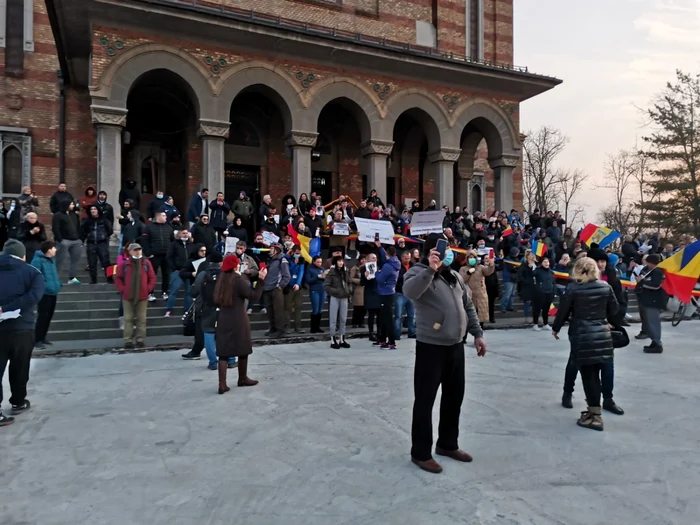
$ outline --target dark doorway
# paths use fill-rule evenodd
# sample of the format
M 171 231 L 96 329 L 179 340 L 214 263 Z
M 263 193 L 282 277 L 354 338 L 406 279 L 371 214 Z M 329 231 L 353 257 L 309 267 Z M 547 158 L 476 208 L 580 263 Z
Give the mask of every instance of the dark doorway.
M 482 196 L 481 187 L 478 185 L 474 185 L 472 189 L 472 198 L 471 207 L 472 205 L 471 213 L 478 211 L 484 211 L 481 208 Z
M 396 179 L 393 177 L 387 177 L 387 187 L 386 204 L 392 204 L 396 207 L 400 209 L 396 201 Z
M 232 164 L 225 164 L 224 176 L 225 180 L 225 185 L 224 192 L 226 200 L 231 204 L 239 198 L 240 192 L 244 191 L 253 204 L 254 212 L 254 227 L 256 232 L 259 225 L 258 211 L 260 205 L 261 197 L 259 187 L 259 180 L 260 170 L 259 166 Z
M 362 197 L 360 198 L 364 199 L 369 193 L 368 184 L 368 176 L 366 175 L 362 175 Z M 359 207 L 359 202 L 357 204 Z
M 333 199 L 332 186 L 332 172 L 316 171 L 312 171 L 312 181 L 311 190 L 321 197 L 323 205 L 330 203 Z

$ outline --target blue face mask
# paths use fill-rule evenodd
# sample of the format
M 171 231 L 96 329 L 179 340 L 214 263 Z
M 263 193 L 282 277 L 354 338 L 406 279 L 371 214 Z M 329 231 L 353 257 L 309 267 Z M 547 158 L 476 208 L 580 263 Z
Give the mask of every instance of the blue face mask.
M 449 266 L 453 263 L 454 259 L 454 252 L 450 249 L 448 248 L 445 252 L 445 256 L 443 260 L 443 264 L 447 266 Z
M 159 199 L 163 199 L 163 195 L 158 194 L 157 197 Z

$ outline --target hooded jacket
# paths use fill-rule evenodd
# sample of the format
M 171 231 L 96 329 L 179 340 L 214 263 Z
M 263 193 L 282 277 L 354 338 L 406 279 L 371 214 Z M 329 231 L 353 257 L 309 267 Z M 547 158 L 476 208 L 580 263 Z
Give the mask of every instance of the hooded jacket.
M 202 244 L 195 244 L 189 243 L 185 246 L 187 253 L 187 259 L 184 266 L 181 267 L 180 272 L 180 276 L 183 281 L 188 281 L 193 282 L 200 273 L 209 267 L 210 263 L 208 258 L 200 264 L 196 270 L 194 266 L 194 261 L 200 260 L 199 251 L 204 245 Z M 174 243 L 179 241 L 172 241 Z
M 50 211 L 54 214 L 62 210 L 61 203 L 66 202 L 75 202 L 75 200 L 71 193 L 67 191 L 65 192 L 56 191 L 52 196 L 50 200 Z
M 0 323 L 0 333 L 22 330 L 34 330 L 36 318 L 35 311 L 36 306 L 44 294 L 45 285 L 43 275 L 34 267 L 13 255 L 0 255 L 0 308 L 4 312 L 20 310 L 20 318 L 6 320 Z
M 134 204 L 134 208 L 140 209 L 141 197 L 140 192 L 136 186 L 136 181 L 130 179 L 127 183 L 126 188 L 122 188 L 118 196 L 118 200 L 119 204 L 123 207 L 126 200 L 132 200 Z
M 146 226 L 140 219 L 140 213 L 134 209 L 129 209 L 128 211 L 131 215 L 131 220 L 128 219 L 127 215 L 122 215 L 126 218 L 119 221 L 122 225 L 121 229 L 123 237 L 123 245 L 126 246 L 133 242 L 140 242 L 141 238 L 146 230 Z
M 98 217 L 87 216 L 89 217 L 83 220 L 81 227 L 81 240 L 88 244 L 93 244 L 104 243 L 108 241 L 113 232 L 111 222 L 103 217 L 102 213 L 99 207 L 95 205 L 90 205 L 96 207 L 98 211 Z M 87 212 L 91 212 L 89 208 Z
M 384 249 L 380 247 L 379 254 L 379 260 L 381 267 L 376 273 L 377 289 L 379 295 L 394 295 L 397 282 L 401 266 L 400 262 L 396 256 L 387 259 L 386 253 Z
M 283 289 L 290 283 L 291 277 L 288 261 L 284 258 L 282 254 L 278 254 L 269 259 L 267 265 L 268 274 L 264 282 L 264 291 L 271 291 L 277 288 Z
M 165 197 L 161 198 L 154 197 L 149 203 L 147 207 L 147 218 L 152 220 L 155 218 L 155 214 L 163 210 L 165 203 Z
M 167 255 L 168 267 L 170 271 L 179 271 L 185 268 L 193 252 L 192 249 L 193 245 L 187 239 L 183 242 L 179 237 L 170 242 Z M 203 245 L 198 245 L 195 249 L 196 250 Z M 194 251 L 195 255 L 198 251 Z
M 68 209 L 72 200 L 63 200 L 60 204 L 60 211 L 54 214 L 52 221 L 52 229 L 55 241 L 59 243 L 65 240 L 75 241 L 81 238 L 80 234 L 81 230 L 80 219 L 75 210 L 69 212 Z
M 192 229 L 192 234 L 194 242 L 206 246 L 208 252 L 212 250 L 217 241 L 216 236 L 216 232 L 211 224 L 206 224 L 200 219 Z
M 99 209 L 103 217 L 107 220 L 113 225 L 114 223 L 114 211 L 112 205 L 108 203 L 106 199 L 101 202 L 98 195 L 98 199 L 94 203 Z
M 294 285 L 298 285 L 301 290 L 302 286 L 303 288 L 305 271 L 306 267 L 304 263 L 304 260 L 300 257 L 297 259 L 288 255 L 284 256 L 287 261 L 289 266 L 290 278 L 289 286 L 293 287 Z
M 31 263 L 31 265 L 37 269 L 41 273 L 44 278 L 45 284 L 44 295 L 57 296 L 62 288 L 62 283 L 59 277 L 55 261 L 55 257 L 52 258 L 48 257 L 41 251 L 36 251 Z
M 97 201 L 97 190 L 92 186 L 88 186 L 85 191 L 85 195 L 79 202 L 80 214 L 82 219 L 88 218 L 89 207 Z M 93 193 L 90 197 L 88 193 L 91 189 Z

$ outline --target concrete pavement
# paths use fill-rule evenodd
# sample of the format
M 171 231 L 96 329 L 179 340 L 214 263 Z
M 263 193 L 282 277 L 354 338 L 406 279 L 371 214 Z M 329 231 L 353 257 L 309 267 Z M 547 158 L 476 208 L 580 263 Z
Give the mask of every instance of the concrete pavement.
M 575 423 L 585 399 L 578 381 L 573 411 L 559 405 L 569 342 L 553 340 L 549 333 L 518 330 L 488 332 L 489 355 L 482 359 L 468 349 L 466 398 L 463 405 L 461 446 L 476 457 L 472 465 L 439 458 L 445 470 L 440 476 L 422 472 L 409 462 L 414 342 L 402 340 L 397 351 L 379 351 L 364 340 L 352 340 L 352 350 L 331 350 L 325 342 L 255 348 L 249 372 L 261 385 L 216 395 L 216 373 L 206 370 L 206 360 L 185 362 L 174 352 L 34 360 L 29 391 L 34 408 L 0 431 L 0 524 L 5 525 L 177 525 L 181 524 L 292 525 L 444 525 L 457 523 L 493 525 L 697 524 L 700 509 L 700 421 L 697 408 L 700 397 L 700 322 L 683 322 L 677 329 L 664 324 L 665 354 L 644 355 L 638 342 L 617 352 L 615 399 L 628 412 L 622 417 L 604 414 L 606 429 L 601 433 L 578 428 Z M 230 383 L 235 386 L 236 370 L 230 370 Z

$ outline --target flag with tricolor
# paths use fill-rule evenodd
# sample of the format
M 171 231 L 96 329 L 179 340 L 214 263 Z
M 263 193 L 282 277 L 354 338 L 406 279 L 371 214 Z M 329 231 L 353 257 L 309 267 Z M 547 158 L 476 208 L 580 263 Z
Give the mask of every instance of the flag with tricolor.
M 547 250 L 547 246 L 543 243 L 535 240 L 533 240 L 531 245 L 532 251 L 537 257 L 542 257 L 546 254 Z
M 548 316 L 554 317 L 557 315 L 558 311 L 559 310 L 555 307 L 554 303 L 551 303 L 548 313 Z
M 658 267 L 664 270 L 665 274 L 665 278 L 663 284 L 663 288 L 669 295 L 677 297 L 681 301 L 686 304 L 690 303 L 694 288 L 697 283 L 700 276 L 700 239 L 687 246 L 659 264 Z
M 302 257 L 309 263 L 311 263 L 313 257 L 320 255 L 321 251 L 321 245 L 320 238 L 316 237 L 312 238 L 301 235 L 297 232 L 291 224 L 289 224 L 287 232 L 292 238 L 294 244 L 300 246 Z
M 579 235 L 579 240 L 590 247 L 594 243 L 598 245 L 601 249 L 604 248 L 612 243 L 622 237 L 621 233 L 617 231 L 590 223 L 584 227 L 584 228 Z
M 501 237 L 506 237 L 512 235 L 514 232 L 510 225 L 502 232 Z

